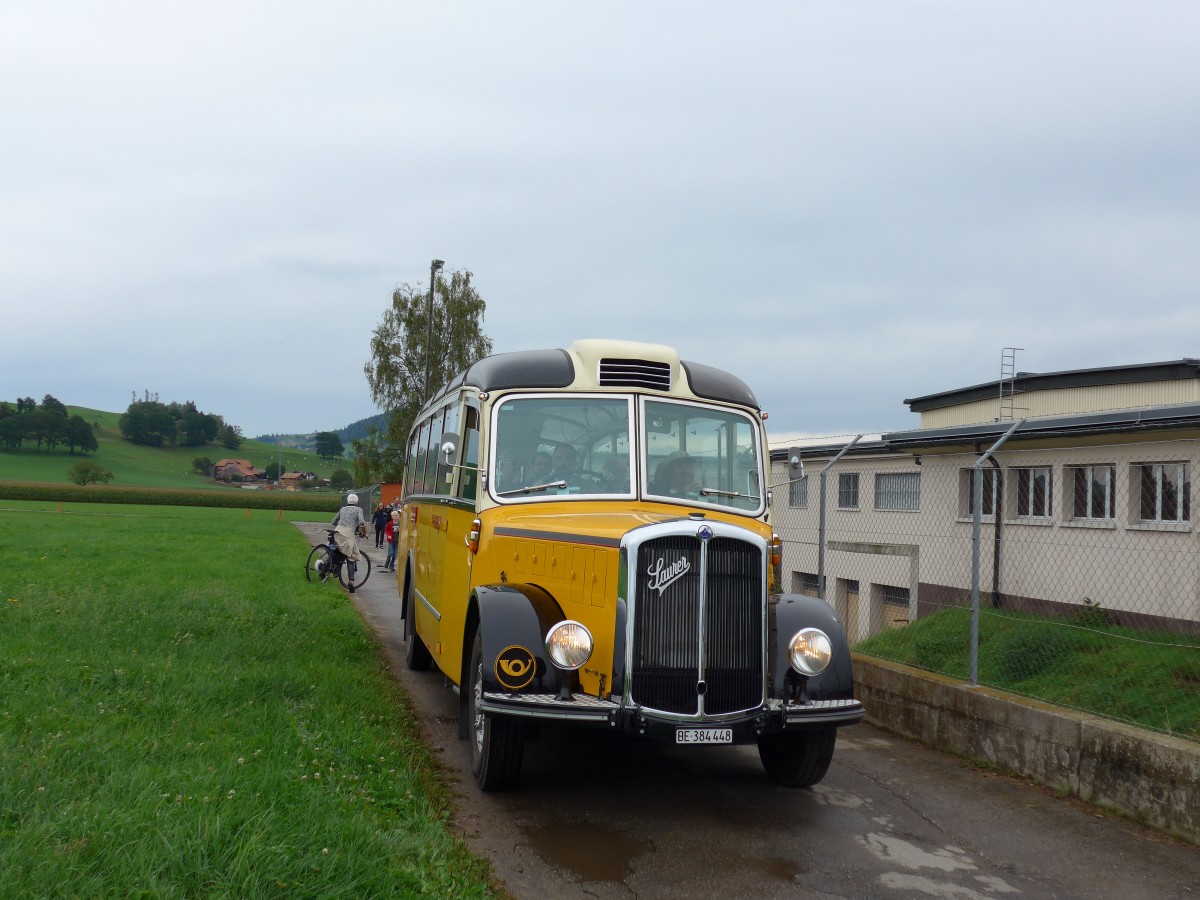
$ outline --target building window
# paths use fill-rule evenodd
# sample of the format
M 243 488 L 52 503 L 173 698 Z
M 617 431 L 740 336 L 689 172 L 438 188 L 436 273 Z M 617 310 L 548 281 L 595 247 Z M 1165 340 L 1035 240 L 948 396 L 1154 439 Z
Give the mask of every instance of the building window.
M 808 504 L 808 476 L 806 475 L 798 479 L 789 481 L 789 506 L 795 508 L 807 508 Z
M 1109 465 L 1075 467 L 1071 469 L 1073 494 L 1072 517 L 1075 519 L 1110 520 L 1114 519 L 1115 466 Z
M 840 473 L 838 484 L 838 509 L 857 509 L 859 505 L 859 473 Z
M 1144 522 L 1186 522 L 1190 520 L 1190 483 L 1187 463 L 1155 463 L 1136 466 L 1139 476 L 1139 519 Z
M 880 510 L 920 510 L 920 472 L 898 472 L 896 473 L 880 473 L 875 475 L 875 509 Z
M 802 572 L 793 572 L 793 588 L 794 592 L 814 597 L 819 597 L 820 591 L 819 580 L 816 573 Z
M 910 590 L 906 587 L 899 587 L 888 585 L 879 585 L 882 602 L 886 604 L 893 605 L 902 606 L 906 609 L 908 608 L 910 599 Z
M 981 516 L 995 516 L 996 507 L 998 476 L 998 470 L 990 468 L 980 470 L 972 469 L 965 470 L 966 476 L 963 480 L 965 485 L 965 501 L 964 505 L 967 516 L 975 516 L 975 479 L 977 472 L 982 476 L 982 499 Z
M 1051 469 L 1046 467 L 1017 468 L 1017 483 L 1016 516 L 1021 517 L 1048 517 L 1052 514 L 1051 497 Z

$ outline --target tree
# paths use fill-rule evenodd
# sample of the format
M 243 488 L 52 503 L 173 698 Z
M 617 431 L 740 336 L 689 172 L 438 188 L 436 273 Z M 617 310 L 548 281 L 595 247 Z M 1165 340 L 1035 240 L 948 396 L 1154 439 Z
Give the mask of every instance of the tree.
M 212 460 L 204 455 L 193 459 L 192 464 L 193 470 L 198 474 L 207 475 L 213 464 Z
M 134 400 L 120 418 L 118 423 L 121 432 L 127 439 L 136 444 L 159 447 L 175 438 L 175 420 L 169 408 L 156 400 Z
M 90 461 L 78 461 L 68 471 L 68 476 L 71 482 L 80 485 L 85 485 L 91 483 L 107 483 L 114 478 L 113 473 Z
M 330 477 L 331 488 L 340 489 L 350 488 L 354 484 L 353 477 L 349 471 L 345 469 L 340 468 L 333 471 Z
M 372 479 L 400 480 L 403 466 L 403 450 L 416 415 L 426 398 L 424 380 L 429 320 L 426 315 L 427 293 L 405 284 L 393 291 L 391 308 L 386 310 L 371 339 L 371 359 L 363 367 L 375 405 L 389 413 L 386 441 L 392 451 L 379 456 L 379 464 L 385 468 L 372 472 Z M 472 275 L 469 271 L 457 271 L 436 283 L 432 322 L 432 341 L 429 347 L 430 376 L 428 389 L 430 396 L 456 374 L 492 352 L 492 342 L 482 330 L 486 304 L 471 283 Z
M 40 408 L 47 412 L 61 415 L 65 419 L 68 415 L 67 407 L 51 395 L 47 394 L 44 397 Z
M 240 426 L 223 425 L 218 432 L 216 436 L 219 442 L 228 449 L 235 450 L 239 448 L 244 440 Z
M 344 451 L 344 447 L 340 439 L 336 433 L 327 431 L 317 433 L 315 437 L 317 454 L 322 458 L 327 459 L 331 459 L 336 456 L 340 456 Z
M 78 446 L 82 452 L 95 452 L 98 448 L 98 443 L 92 425 L 85 420 L 81 415 L 75 414 L 67 421 L 65 432 L 65 441 L 68 445 L 72 456 Z
M 177 428 L 178 432 L 178 443 L 183 446 L 200 446 L 211 442 L 218 434 L 221 428 L 221 423 L 217 415 L 201 412 L 192 401 L 187 401 L 181 406 L 172 403 L 172 411 L 178 410 Z
M 277 461 L 266 464 L 264 469 L 267 480 L 273 482 L 279 479 L 283 471 L 281 464 Z
M 21 415 L 14 415 L 0 419 L 0 443 L 7 449 L 20 449 L 22 443 L 26 436 L 25 425 L 25 417 Z

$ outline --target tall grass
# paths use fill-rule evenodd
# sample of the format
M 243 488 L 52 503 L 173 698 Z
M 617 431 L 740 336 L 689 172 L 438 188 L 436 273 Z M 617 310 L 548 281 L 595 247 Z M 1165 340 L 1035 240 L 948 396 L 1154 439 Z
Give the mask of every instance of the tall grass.
M 0 513 L 0 883 L 6 896 L 266 896 L 486 896 L 487 865 L 469 855 L 449 826 L 446 797 L 401 693 L 384 667 L 378 645 L 338 587 L 306 582 L 301 571 L 309 547 L 299 532 L 270 513 L 200 508 L 69 506 L 59 513 L 28 506 Z

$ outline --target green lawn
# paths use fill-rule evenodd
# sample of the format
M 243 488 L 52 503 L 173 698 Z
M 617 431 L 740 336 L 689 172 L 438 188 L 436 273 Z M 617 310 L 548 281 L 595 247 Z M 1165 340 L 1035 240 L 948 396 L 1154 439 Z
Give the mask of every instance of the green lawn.
M 247 440 L 235 451 L 218 444 L 196 447 L 171 447 L 155 448 L 132 444 L 121 436 L 118 425 L 120 414 L 79 407 L 67 407 L 70 415 L 79 414 L 93 426 L 100 448 L 94 453 L 70 453 L 65 446 L 51 451 L 37 450 L 35 444 L 27 441 L 19 451 L 0 450 L 0 480 L 68 483 L 68 469 L 81 459 L 90 460 L 114 473 L 114 484 L 134 486 L 226 490 L 239 488 L 216 484 L 193 472 L 192 459 L 204 455 L 214 462 L 223 458 L 247 459 L 260 469 L 279 461 L 279 452 L 273 444 Z M 326 479 L 337 467 L 352 470 L 352 463 L 346 459 L 323 460 L 314 453 L 284 447 L 282 456 L 285 470 L 313 471 Z
M 978 660 L 978 683 L 1061 706 L 1066 706 L 1186 738 L 1200 741 L 1200 635 L 1181 633 L 1150 633 L 1108 624 L 1101 609 L 1083 609 L 1073 617 L 1056 619 L 990 609 L 981 611 Z M 853 647 L 858 652 L 968 680 L 970 671 L 970 609 L 946 608 L 901 628 L 884 631 Z
M 6 501 L 0 520 L 0 866 L 4 896 L 404 896 L 488 896 L 486 864 L 468 854 L 449 826 L 447 797 L 430 752 L 422 745 L 404 696 L 388 673 L 376 640 L 337 585 L 307 583 L 302 570 L 309 546 L 297 530 L 271 512 L 194 508 L 33 503 Z

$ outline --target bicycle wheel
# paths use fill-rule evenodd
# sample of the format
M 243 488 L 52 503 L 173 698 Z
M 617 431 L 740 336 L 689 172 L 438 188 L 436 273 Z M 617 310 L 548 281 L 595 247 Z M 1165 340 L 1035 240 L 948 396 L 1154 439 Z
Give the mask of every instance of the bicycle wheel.
M 371 561 L 369 556 L 365 553 L 360 552 L 360 559 L 355 563 L 347 559 L 338 570 L 338 577 L 344 587 L 356 589 L 362 586 L 369 577 L 371 570 Z M 352 582 L 350 573 L 353 568 L 354 574 Z
M 327 545 L 316 545 L 310 553 L 306 565 L 306 576 L 309 581 L 325 581 L 332 573 L 332 566 Z

